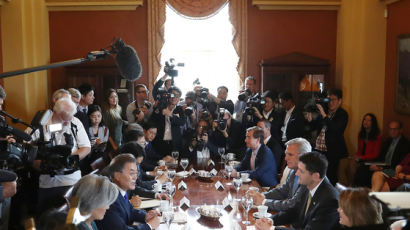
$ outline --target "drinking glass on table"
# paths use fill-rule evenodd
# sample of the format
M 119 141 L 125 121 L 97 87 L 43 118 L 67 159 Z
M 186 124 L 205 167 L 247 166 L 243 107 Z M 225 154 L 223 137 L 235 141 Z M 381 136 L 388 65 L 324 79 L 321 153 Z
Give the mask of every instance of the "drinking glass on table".
M 238 200 L 238 193 L 240 188 L 242 184 L 242 182 L 241 178 L 234 178 L 233 181 L 234 186 L 236 190 L 236 195 Z
M 170 229 L 170 226 L 174 218 L 174 213 L 172 208 L 168 209 L 168 210 L 163 212 L 162 215 L 164 221 L 167 225 L 168 229 Z
M 221 147 L 217 147 L 219 148 L 217 149 L 219 156 L 220 154 L 221 159 L 221 163 L 225 162 L 223 161 L 223 157 L 225 152 L 225 148 Z
M 189 163 L 189 162 L 188 158 L 182 158 L 180 162 L 181 165 L 184 170 L 183 173 L 184 171 L 184 177 L 186 177 L 185 173 L 186 175 L 186 169 Z
M 233 166 L 228 164 L 226 164 L 225 167 L 225 169 L 228 174 L 228 180 L 230 180 L 230 177 L 233 170 Z
M 167 172 L 169 179 L 170 177 L 170 179 L 172 183 L 176 175 L 176 171 L 174 170 L 168 170 L 168 174 Z
M 246 220 L 242 222 L 243 224 L 248 225 L 250 224 L 250 221 L 248 219 L 249 210 L 250 210 L 253 204 L 253 200 L 252 196 L 249 196 L 248 194 L 243 197 L 242 198 L 242 204 L 245 211 L 246 219 Z
M 172 151 L 172 154 L 171 152 L 173 159 L 174 157 L 174 162 L 175 160 L 176 164 L 179 156 L 179 152 L 177 151 Z
M 166 191 L 167 193 L 170 197 L 170 207 L 174 206 L 173 205 L 173 196 L 176 192 L 176 186 L 171 182 L 167 182 L 166 187 Z

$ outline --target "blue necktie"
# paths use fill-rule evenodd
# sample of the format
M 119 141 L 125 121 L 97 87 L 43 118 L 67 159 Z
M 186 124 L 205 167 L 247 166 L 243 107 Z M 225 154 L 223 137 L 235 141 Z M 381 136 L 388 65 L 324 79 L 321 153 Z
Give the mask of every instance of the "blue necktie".
M 125 193 L 124 198 L 127 204 L 129 202 L 127 193 Z
M 296 176 L 295 177 L 292 189 L 292 195 L 294 195 L 298 187 L 298 182 L 299 178 L 300 177 Z

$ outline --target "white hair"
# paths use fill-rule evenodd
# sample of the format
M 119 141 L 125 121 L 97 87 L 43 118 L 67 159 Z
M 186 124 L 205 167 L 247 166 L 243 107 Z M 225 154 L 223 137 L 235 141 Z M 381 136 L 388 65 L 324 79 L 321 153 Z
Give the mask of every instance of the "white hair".
M 94 174 L 90 174 L 83 177 L 77 182 L 73 188 L 72 193 L 72 197 L 78 197 L 79 203 L 79 208 L 80 212 L 89 213 L 96 209 L 101 207 L 110 206 L 117 198 L 119 190 L 117 186 L 110 181 L 107 177 Z
M 312 151 L 312 149 L 311 144 L 305 139 L 300 137 L 289 140 L 284 144 L 287 146 L 292 145 L 296 145 L 298 146 L 298 150 L 299 154 L 302 154 L 307 153 Z
M 59 89 L 55 91 L 54 92 L 52 96 L 53 101 L 54 103 L 60 99 L 66 96 L 68 96 L 71 100 L 71 97 L 70 92 L 62 88 L 60 89 Z
M 76 106 L 74 102 L 69 98 L 63 97 L 56 101 L 54 107 L 53 106 L 53 111 L 56 113 L 65 113 L 73 116 L 76 112 Z
M 81 94 L 79 90 L 75 88 L 69 88 L 68 91 L 72 98 L 73 97 L 79 99 L 81 99 Z

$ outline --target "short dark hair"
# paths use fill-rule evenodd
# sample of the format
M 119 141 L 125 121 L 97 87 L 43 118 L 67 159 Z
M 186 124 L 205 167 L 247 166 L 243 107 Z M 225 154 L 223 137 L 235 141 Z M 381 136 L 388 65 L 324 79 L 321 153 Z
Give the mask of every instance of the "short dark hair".
M 253 131 L 253 138 L 258 139 L 259 137 L 260 143 L 261 144 L 265 143 L 264 142 L 264 134 L 263 130 L 260 127 L 254 126 L 252 127 L 251 127 L 247 129 L 247 133 L 251 131 Z
M 152 128 L 158 128 L 158 127 L 154 122 L 150 121 L 147 122 L 143 124 L 143 128 L 144 130 L 148 130 Z
M 291 93 L 289 92 L 283 92 L 279 94 L 278 98 L 286 101 L 291 100 L 293 101 L 293 97 Z
M 135 89 L 135 93 L 141 88 L 147 89 L 146 85 L 142 84 L 138 84 L 133 88 Z
M 89 116 L 93 113 L 97 111 L 100 112 L 101 116 L 102 115 L 102 110 L 100 106 L 98 105 L 91 105 L 87 108 L 89 108 L 88 111 L 87 115 Z M 104 125 L 103 118 L 101 117 L 101 121 L 99 125 L 99 126 L 103 126 Z
M 253 80 L 253 81 L 256 85 L 256 78 L 252 76 L 248 76 L 247 78 L 246 76 L 245 82 L 249 80 Z
M 123 154 L 118 155 L 112 159 L 112 160 L 109 166 L 108 172 L 110 177 L 113 178 L 115 172 L 122 172 L 122 171 L 127 163 L 136 163 L 136 158 L 131 154 L 127 153 L 123 153 Z
M 135 141 L 137 141 L 138 138 L 145 136 L 144 132 L 142 131 L 144 130 L 136 129 L 131 129 L 133 130 L 128 130 L 124 135 L 124 143 Z
M 121 146 L 119 150 L 119 154 L 124 154 L 128 153 L 132 154 L 135 158 L 141 157 L 145 157 L 145 152 L 144 150 L 138 143 L 134 142 L 129 142 Z
M 342 99 L 343 95 L 342 90 L 334 88 L 333 89 L 329 89 L 327 92 L 327 94 L 328 96 L 333 95 L 337 97 L 338 99 Z
M 173 91 L 177 91 L 181 97 L 182 95 L 182 93 L 180 89 L 176 86 L 172 86 L 168 89 L 168 93 L 172 93 Z
M 81 94 L 85 96 L 86 95 L 90 92 L 95 90 L 94 87 L 89 84 L 83 84 L 79 86 L 78 89 L 79 90 Z
M 217 92 L 219 92 L 219 90 L 224 89 L 228 92 L 228 88 L 225 86 L 220 86 L 217 88 Z
M 320 178 L 324 178 L 326 174 L 328 165 L 328 161 L 324 155 L 318 152 L 313 151 L 311 152 L 305 153 L 299 156 L 299 161 L 305 164 L 307 170 L 312 174 L 317 172 L 320 176 Z
M 4 100 L 6 97 L 6 93 L 3 87 L 0 85 L 0 98 Z

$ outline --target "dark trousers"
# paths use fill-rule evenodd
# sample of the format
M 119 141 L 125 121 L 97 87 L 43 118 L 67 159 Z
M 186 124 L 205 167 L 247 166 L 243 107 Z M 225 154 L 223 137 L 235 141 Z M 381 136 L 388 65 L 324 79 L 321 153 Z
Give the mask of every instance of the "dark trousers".
M 40 215 L 44 212 L 52 208 L 58 208 L 66 204 L 66 200 L 64 197 L 65 193 L 73 186 L 60 186 L 62 187 L 44 188 L 39 188 L 38 195 L 38 203 L 37 208 L 39 216 Z
M 325 155 L 328 161 L 328 166 L 326 175 L 331 183 L 333 184 L 331 185 L 336 185 L 336 184 L 338 181 L 338 172 L 339 164 L 341 157 L 339 154 L 334 154 L 327 152 L 326 152 L 315 150 Z
M 373 172 L 373 171 L 370 170 L 368 165 L 363 164 L 365 163 L 360 163 L 358 167 L 354 176 L 353 186 L 356 187 L 371 187 L 371 180 Z

